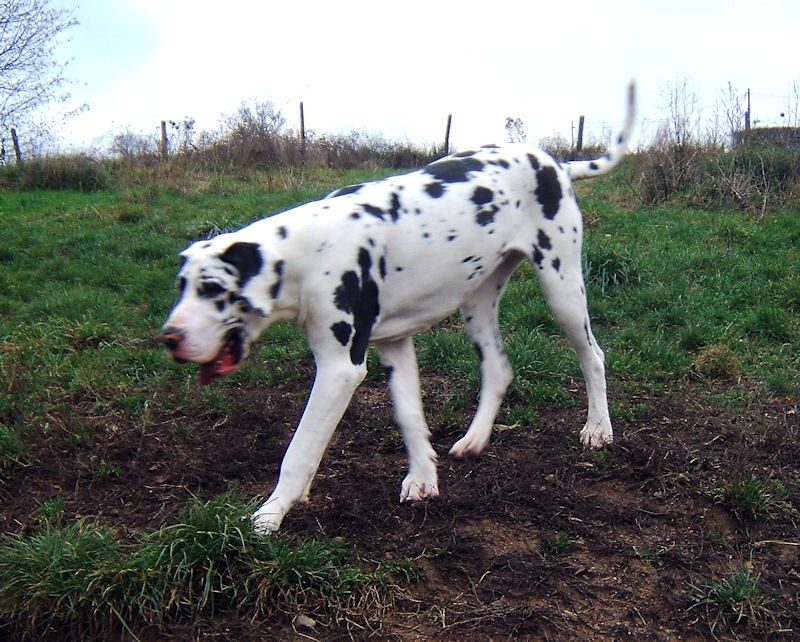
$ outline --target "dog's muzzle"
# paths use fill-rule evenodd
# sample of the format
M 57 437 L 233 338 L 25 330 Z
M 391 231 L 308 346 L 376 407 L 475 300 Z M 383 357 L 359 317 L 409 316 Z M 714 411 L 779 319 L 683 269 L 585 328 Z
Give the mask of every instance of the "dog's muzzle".
M 208 385 L 214 379 L 226 376 L 236 371 L 245 355 L 245 343 L 242 328 L 232 328 L 224 336 L 222 346 L 217 354 L 211 361 L 200 363 L 199 385 Z M 173 327 L 166 327 L 159 336 L 160 340 L 170 352 L 172 359 L 179 363 L 185 363 L 192 360 L 182 354 L 182 345 L 185 338 L 183 331 Z

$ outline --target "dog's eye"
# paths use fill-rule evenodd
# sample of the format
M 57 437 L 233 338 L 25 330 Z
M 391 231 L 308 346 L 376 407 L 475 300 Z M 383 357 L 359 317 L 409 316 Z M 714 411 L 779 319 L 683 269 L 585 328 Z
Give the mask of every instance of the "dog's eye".
M 226 291 L 221 284 L 211 281 L 200 283 L 198 290 L 198 296 L 205 298 L 214 298 L 218 297 Z

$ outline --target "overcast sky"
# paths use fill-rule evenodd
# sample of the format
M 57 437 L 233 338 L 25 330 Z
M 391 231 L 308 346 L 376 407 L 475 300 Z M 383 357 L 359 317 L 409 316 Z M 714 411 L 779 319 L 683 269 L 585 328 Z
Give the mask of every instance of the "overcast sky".
M 698 98 L 698 114 L 708 120 L 729 82 L 740 92 L 751 89 L 753 119 L 764 125 L 782 125 L 797 107 L 795 98 L 800 80 L 800 4 L 797 0 L 748 2 L 733 0 L 572 0 L 567 2 L 438 0 L 83 0 L 77 3 L 53 0 L 55 6 L 73 7 L 79 25 L 66 33 L 70 39 L 58 49 L 58 57 L 71 60 L 66 71 L 74 104 L 86 103 L 90 108 L 61 131 L 65 141 L 80 148 L 103 148 L 120 131 L 158 135 L 160 120 L 196 119 L 198 130 L 217 130 L 222 115 L 234 113 L 241 102 L 272 101 L 285 116 L 288 127 L 299 129 L 299 102 L 304 101 L 307 128 L 318 133 L 364 132 L 425 145 L 443 140 L 447 114 L 453 114 L 451 141 L 458 149 L 505 140 L 505 117 L 522 118 L 530 142 L 559 133 L 568 140 L 580 114 L 586 115 L 588 136 L 601 137 L 605 129 L 616 130 L 622 122 L 626 83 L 635 77 L 639 90 L 639 133 L 647 139 L 666 115 L 664 93 L 685 81 Z

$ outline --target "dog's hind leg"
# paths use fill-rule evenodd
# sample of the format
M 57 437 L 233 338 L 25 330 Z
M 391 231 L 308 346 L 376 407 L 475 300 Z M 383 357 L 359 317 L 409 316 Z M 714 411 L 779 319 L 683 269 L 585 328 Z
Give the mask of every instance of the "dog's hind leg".
M 577 354 L 586 383 L 588 402 L 588 420 L 580 433 L 581 442 L 585 447 L 598 448 L 613 441 L 613 432 L 608 410 L 604 354 L 592 333 L 587 306 L 586 294 L 581 265 L 579 243 L 568 249 L 562 247 L 562 252 L 556 261 L 542 261 L 536 266 L 545 299 Z
M 481 388 L 477 412 L 464 436 L 455 443 L 450 451 L 450 455 L 457 458 L 479 455 L 486 446 L 490 438 L 493 425 L 508 386 L 512 380 L 513 374 L 505 354 L 498 326 L 498 304 L 509 277 L 521 259 L 520 255 L 510 255 L 460 307 L 466 331 L 475 347 L 481 362 Z
M 425 420 L 421 396 L 418 368 L 412 338 L 408 337 L 396 341 L 375 343 L 380 357 L 389 374 L 389 386 L 392 395 L 396 420 L 405 442 L 409 461 L 409 470 L 401 488 L 400 501 L 415 501 L 439 496 L 436 465 L 437 456 L 429 441 L 430 432 Z

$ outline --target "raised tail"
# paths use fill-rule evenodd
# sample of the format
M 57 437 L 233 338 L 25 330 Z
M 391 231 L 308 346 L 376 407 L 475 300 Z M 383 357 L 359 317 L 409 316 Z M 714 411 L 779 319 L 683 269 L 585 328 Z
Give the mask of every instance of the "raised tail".
M 592 160 L 579 160 L 562 163 L 563 167 L 573 181 L 601 175 L 608 172 L 617 165 L 627 152 L 635 117 L 636 105 L 636 89 L 635 82 L 631 81 L 628 88 L 627 110 L 624 125 L 614 144 L 603 157 Z

